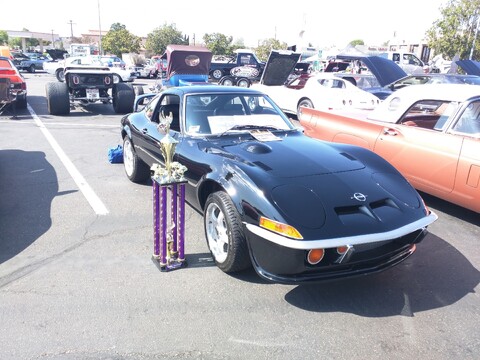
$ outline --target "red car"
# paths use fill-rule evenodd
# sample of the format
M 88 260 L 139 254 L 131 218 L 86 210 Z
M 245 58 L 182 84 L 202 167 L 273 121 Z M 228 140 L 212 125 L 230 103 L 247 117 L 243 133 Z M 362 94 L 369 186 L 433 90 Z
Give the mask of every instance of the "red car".
M 299 119 L 307 135 L 326 141 L 352 144 L 367 148 L 380 155 L 398 169 L 416 189 L 456 204 L 476 212 L 480 212 L 480 85 L 448 84 L 414 85 L 397 90 L 372 111 L 361 114 L 351 114 L 303 108 Z
M 10 104 L 14 104 L 17 109 L 23 109 L 27 107 L 27 89 L 25 80 L 13 63 L 8 57 L 0 56 L 0 87 L 4 90 L 0 98 L 1 103 L 0 110 L 4 107 Z

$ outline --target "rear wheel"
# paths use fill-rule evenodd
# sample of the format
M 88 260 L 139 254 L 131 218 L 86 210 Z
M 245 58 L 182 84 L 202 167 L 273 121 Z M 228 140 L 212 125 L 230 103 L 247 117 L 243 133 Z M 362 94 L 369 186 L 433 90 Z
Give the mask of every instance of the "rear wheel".
M 16 103 L 15 105 L 17 109 L 26 109 L 27 107 L 27 95 L 25 94 L 21 94 L 23 95 L 17 95 L 16 99 Z
M 249 79 L 245 78 L 241 78 L 237 81 L 236 85 L 240 87 L 245 87 L 247 88 L 251 86 L 251 83 Z
M 224 76 L 219 82 L 220 85 L 229 86 L 234 86 L 234 83 L 232 78 L 228 76 Z
M 138 157 L 135 151 L 132 143 L 128 136 L 125 136 L 123 144 L 123 160 L 125 172 L 127 176 L 131 181 L 136 183 L 145 181 L 150 175 L 150 170 L 148 166 L 140 159 Z
M 239 215 L 229 196 L 224 191 L 221 191 L 210 194 L 207 200 L 204 212 L 204 227 L 208 246 L 216 264 L 221 270 L 227 273 L 240 271 L 249 268 L 251 264 L 245 237 L 243 232 L 241 220 Z
M 120 114 L 124 114 L 132 112 L 135 98 L 135 90 L 131 84 L 121 83 L 114 84 L 112 91 L 113 95 L 112 98 L 113 106 L 115 113 Z
M 33 73 L 35 73 L 35 65 L 33 64 L 31 64 L 28 70 L 28 72 Z
M 46 84 L 46 92 L 47 106 L 48 110 L 51 115 L 66 115 L 70 113 L 70 102 L 68 88 L 66 83 L 62 82 L 51 82 Z

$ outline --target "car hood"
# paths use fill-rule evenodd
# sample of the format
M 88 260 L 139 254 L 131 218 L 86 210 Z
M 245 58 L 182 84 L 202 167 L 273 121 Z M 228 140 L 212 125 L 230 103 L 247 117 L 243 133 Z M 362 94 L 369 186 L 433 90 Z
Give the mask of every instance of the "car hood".
M 227 158 L 238 163 L 240 167 L 245 164 L 250 169 L 254 168 L 265 173 L 263 175 L 281 178 L 303 177 L 314 175 L 320 175 L 359 170 L 365 167 L 362 161 L 343 151 L 339 151 L 334 144 L 313 139 L 300 133 L 298 134 L 289 134 L 276 141 L 261 142 L 251 139 L 239 142 L 237 137 L 231 139 L 204 143 L 206 152 Z
M 408 76 L 406 72 L 399 66 L 394 62 L 388 59 L 378 56 L 369 56 L 360 59 L 367 67 L 370 71 L 377 79 L 379 83 L 382 87 L 386 86 L 404 77 Z
M 52 59 L 56 61 L 65 59 L 64 58 L 64 55 L 68 53 L 67 51 L 58 49 L 48 49 L 45 51 L 49 54 Z
M 286 51 L 272 51 L 266 64 L 260 83 L 272 86 L 279 85 L 283 85 L 295 67 L 299 59 L 299 54 Z M 394 62 L 388 59 L 378 56 L 364 56 L 357 59 L 362 61 L 369 70 L 377 79 L 379 83 L 382 87 L 386 86 L 402 78 L 407 76 L 407 73 L 399 66 Z
M 290 75 L 294 69 L 300 58 L 301 54 L 285 50 L 283 51 L 272 50 L 267 61 L 263 72 L 260 81 L 261 84 L 272 86 L 279 85 L 283 85 Z
M 455 62 L 462 68 L 467 74 L 480 76 L 480 62 L 472 60 L 460 60 Z

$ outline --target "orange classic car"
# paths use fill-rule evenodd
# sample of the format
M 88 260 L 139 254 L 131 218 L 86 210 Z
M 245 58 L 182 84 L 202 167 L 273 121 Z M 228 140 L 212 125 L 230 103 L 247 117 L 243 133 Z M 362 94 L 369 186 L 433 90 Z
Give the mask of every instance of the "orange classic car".
M 372 111 L 352 114 L 306 108 L 302 108 L 299 120 L 306 134 L 312 137 L 327 141 L 352 144 L 367 148 L 382 156 L 399 170 L 416 189 L 456 204 L 476 212 L 480 212 L 480 85 L 433 84 L 408 86 L 393 93 Z
M 15 109 L 23 109 L 27 107 L 27 89 L 25 80 L 13 63 L 11 59 L 0 55 L 0 111 L 11 104 L 15 105 Z

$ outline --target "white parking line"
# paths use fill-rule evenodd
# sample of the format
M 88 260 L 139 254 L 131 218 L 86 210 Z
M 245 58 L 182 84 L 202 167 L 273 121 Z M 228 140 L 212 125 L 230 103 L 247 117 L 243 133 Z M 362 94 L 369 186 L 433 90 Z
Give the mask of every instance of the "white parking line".
M 38 116 L 36 114 L 30 105 L 27 103 L 27 107 L 35 122 L 42 132 L 66 168 L 86 199 L 97 215 L 105 215 L 109 213 L 108 209 L 98 197 L 68 157 L 55 139 Z

